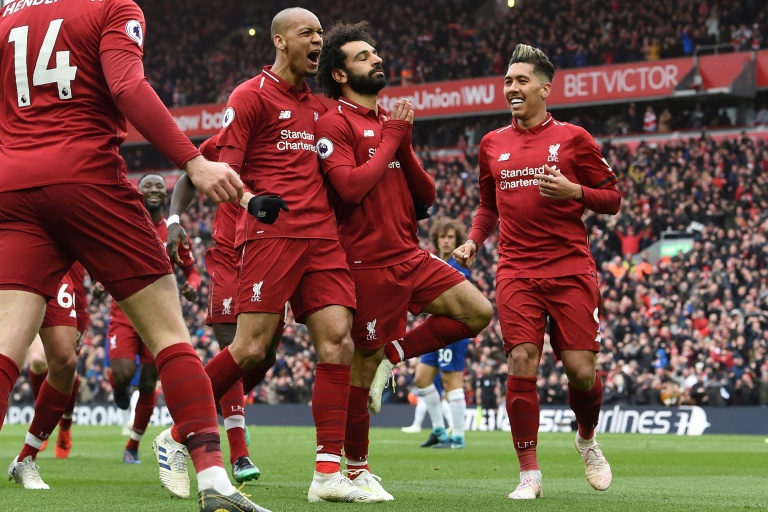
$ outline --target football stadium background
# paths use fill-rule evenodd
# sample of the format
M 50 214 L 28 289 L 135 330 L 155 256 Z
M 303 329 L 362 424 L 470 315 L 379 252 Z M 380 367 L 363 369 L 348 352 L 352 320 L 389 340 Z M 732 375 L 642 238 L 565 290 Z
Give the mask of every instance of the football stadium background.
M 275 57 L 268 30 L 273 14 L 293 4 L 313 10 L 327 30 L 335 20 L 368 20 L 390 82 L 380 97 L 385 108 L 404 95 L 412 100 L 416 113 L 413 146 L 438 187 L 431 219 L 419 223 L 425 249 L 430 222 L 439 215 L 458 218 L 469 227 L 478 202 L 477 149 L 483 134 L 510 121 L 502 93 L 502 78 L 513 47 L 521 42 L 542 48 L 557 66 L 549 106 L 556 119 L 583 126 L 594 136 L 619 179 L 623 207 L 616 217 L 585 212 L 591 248 L 598 266 L 604 302 L 598 369 L 606 390 L 599 431 L 618 483 L 623 472 L 647 483 L 638 493 L 650 492 L 648 506 L 721 510 L 728 506 L 761 508 L 768 502 L 768 443 L 768 293 L 768 5 L 765 1 L 563 0 L 384 2 L 345 1 L 140 0 L 148 25 L 145 43 L 145 74 L 184 132 L 197 144 L 218 131 L 227 97 L 237 83 L 256 74 Z M 517 470 L 504 405 L 506 365 L 496 318 L 470 345 L 464 382 L 467 400 L 467 450 L 439 457 L 418 448 L 420 439 L 393 429 L 373 431 L 372 454 L 381 455 L 394 489 L 409 495 L 407 481 L 435 478 L 435 494 L 452 492 L 452 478 L 486 482 L 488 470 L 496 472 L 473 502 L 452 495 L 449 510 L 463 510 L 478 503 L 501 504 L 513 486 Z M 310 402 L 315 356 L 305 328 L 290 320 L 273 370 L 248 398 L 247 421 L 266 455 L 253 458 L 267 475 L 282 457 L 294 458 L 303 470 L 279 473 L 303 491 L 312 448 Z M 75 415 L 73 461 L 41 463 L 47 482 L 76 477 L 83 459 L 99 461 L 68 487 L 74 495 L 103 473 L 122 474 L 120 431 L 127 416 L 112 405 L 106 345 L 110 299 L 90 298 L 91 325 L 77 368 L 83 382 Z M 194 345 L 204 363 L 219 351 L 213 332 L 204 325 L 208 289 L 203 256 L 210 243 L 214 205 L 200 196 L 182 218 L 204 280 L 196 303 L 181 301 Z M 542 442 L 545 466 L 568 449 L 573 415 L 567 407 L 567 383 L 561 367 L 546 347 L 539 376 Z M 411 391 L 416 360 L 397 367 L 395 391 L 390 390 L 373 426 L 400 427 L 412 423 Z M 32 393 L 24 371 L 13 391 L 0 451 L 10 462 L 32 415 Z M 122 149 L 134 182 L 146 171 L 161 172 L 171 188 L 180 174 L 133 129 Z M 481 248 L 472 271 L 472 281 L 494 302 L 494 272 L 498 258 L 495 234 Z M 277 453 L 273 449 L 283 433 L 308 445 L 308 451 Z M 604 510 L 641 506 L 633 491 L 624 489 Z M 734 490 L 696 497 L 678 490 L 707 487 L 708 478 Z M 570 452 L 563 463 L 569 479 L 582 478 L 577 461 Z M 151 425 L 167 425 L 171 421 L 161 398 Z M 143 443 L 143 477 L 152 482 L 152 454 Z M 434 477 L 438 469 L 464 464 L 468 472 Z M 279 498 L 264 504 L 282 510 Z M 761 437 L 719 436 L 715 434 L 753 434 Z M 306 427 L 279 430 L 265 425 Z M 287 509 L 301 511 L 300 499 Z

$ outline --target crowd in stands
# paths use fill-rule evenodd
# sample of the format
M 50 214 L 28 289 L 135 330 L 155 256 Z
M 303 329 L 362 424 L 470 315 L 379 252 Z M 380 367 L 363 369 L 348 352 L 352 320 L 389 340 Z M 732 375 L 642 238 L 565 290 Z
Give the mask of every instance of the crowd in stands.
M 362 0 L 339 2 L 332 0 L 274 0 L 252 3 L 235 0 L 169 0 L 162 2 L 138 0 L 148 22 L 145 62 L 149 80 L 168 106 L 224 102 L 236 84 L 259 73 L 263 65 L 274 62 L 274 49 L 270 35 L 271 17 L 281 9 L 293 5 L 306 7 L 314 11 L 327 30 L 336 19 L 351 22 L 369 20 L 391 84 L 429 82 L 503 74 L 514 46 L 521 42 L 543 48 L 559 69 L 688 56 L 714 45 L 742 51 L 768 47 L 764 31 L 768 21 L 768 6 L 757 0 L 653 0 L 642 2 L 623 0 L 550 0 L 543 9 L 537 1 L 521 0 L 511 10 L 504 2 L 495 10 L 471 0 L 435 0 L 428 2 L 381 2 L 374 7 Z
M 709 135 L 672 139 L 654 146 L 642 143 L 631 152 L 627 146 L 607 142 L 601 150 L 619 178 L 624 201 L 617 217 L 585 213 L 585 220 L 602 287 L 604 299 L 599 370 L 605 384 L 605 402 L 613 404 L 663 405 L 690 404 L 718 406 L 768 404 L 768 143 L 763 138 L 749 136 L 717 142 Z M 450 216 L 469 224 L 478 202 L 477 171 L 477 142 L 447 156 L 418 147 L 422 161 L 436 181 L 437 201 L 431 216 Z M 311 396 L 315 357 L 305 327 L 289 321 L 275 367 L 248 400 L 261 403 L 307 402 Z M 501 403 L 506 365 L 497 319 L 470 345 L 465 383 L 469 403 Z M 105 375 L 108 313 L 108 299 L 90 302 L 92 326 L 80 358 L 79 372 L 88 384 L 81 387 L 81 401 L 109 401 L 111 390 Z M 203 325 L 208 291 L 204 282 L 197 301 L 183 306 L 192 339 L 203 362 L 220 350 L 211 329 Z M 204 251 L 210 244 L 214 207 L 201 196 L 181 219 L 192 239 L 198 265 L 204 266 Z M 546 344 L 539 380 L 542 404 L 567 404 L 567 384 L 560 365 Z M 492 236 L 480 250 L 472 272 L 472 280 L 494 302 L 494 277 L 497 259 L 496 236 Z M 644 251 L 667 231 L 684 232 L 695 240 L 691 251 L 652 264 Z M 407 402 L 415 367 L 415 360 L 398 368 L 396 393 L 385 398 L 391 402 Z M 30 400 L 23 377 L 14 393 L 14 401 Z M 423 246 L 427 247 L 428 220 L 420 224 Z
M 661 133 L 679 129 L 695 130 L 656 145 L 641 144 L 634 149 L 607 141 L 601 150 L 621 181 L 617 184 L 624 197 L 620 215 L 609 217 L 586 212 L 585 219 L 605 298 L 598 369 L 605 382 L 605 402 L 644 405 L 694 404 L 719 406 L 768 404 L 768 143 L 757 136 L 717 142 L 700 129 L 733 124 L 725 112 L 700 104 L 679 109 L 631 104 L 559 117 L 586 127 L 592 134 Z M 375 9 L 360 0 L 341 2 L 318 0 L 311 7 L 328 29 L 333 20 L 370 20 L 392 80 L 428 81 L 502 74 L 512 47 L 519 41 L 543 47 L 561 68 L 690 55 L 696 46 L 733 42 L 740 50 L 766 47 L 760 27 L 767 27 L 768 7 L 755 0 L 737 2 L 678 0 L 640 2 L 552 0 L 544 10 L 525 0 L 501 14 L 472 14 L 478 3 L 467 0 L 379 3 Z M 260 2 L 183 0 L 139 1 L 149 23 L 145 68 L 150 81 L 169 107 L 223 101 L 240 79 L 255 75 L 275 56 L 269 35 L 270 18 L 281 8 L 310 2 L 275 0 Z M 477 146 L 486 131 L 509 122 L 509 114 L 476 121 L 458 120 L 414 127 L 414 147 L 437 185 L 437 201 L 431 215 L 457 218 L 469 225 L 478 203 Z M 308 402 L 311 394 L 315 356 L 304 325 L 288 322 L 275 368 L 248 399 L 257 403 Z M 466 385 L 468 403 L 502 404 L 506 366 L 499 323 L 495 320 L 469 347 Z M 106 352 L 109 298 L 90 301 L 91 328 L 80 355 L 81 403 L 104 403 L 111 399 Z M 196 302 L 181 301 L 194 344 L 204 363 L 220 350 L 211 329 L 204 325 L 208 291 L 205 278 Z M 203 269 L 205 249 L 210 245 L 214 206 L 200 197 L 181 219 L 194 243 L 194 255 Z M 567 384 L 560 364 L 546 345 L 539 381 L 542 404 L 567 404 Z M 691 252 L 653 263 L 643 253 L 667 230 L 686 232 L 695 240 Z M 494 302 L 494 276 L 498 256 L 493 235 L 481 249 L 472 271 L 472 281 Z M 125 151 L 130 169 L 166 168 L 166 161 L 146 146 Z M 398 368 L 396 393 L 386 397 L 391 402 L 407 402 L 416 360 Z M 11 396 L 14 403 L 30 403 L 31 391 L 23 375 Z M 754 123 L 768 126 L 768 110 L 763 105 Z M 429 221 L 422 221 L 420 229 L 425 249 Z M 455 148 L 450 152 L 434 151 L 445 146 Z M 172 11 L 174 23 L 164 22 Z

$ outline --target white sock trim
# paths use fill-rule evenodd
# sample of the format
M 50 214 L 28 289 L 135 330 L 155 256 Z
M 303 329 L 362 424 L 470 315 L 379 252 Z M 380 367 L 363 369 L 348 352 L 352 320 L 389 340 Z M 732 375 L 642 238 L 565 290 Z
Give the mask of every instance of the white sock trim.
M 224 495 L 230 495 L 234 493 L 235 489 L 229 481 L 229 477 L 226 471 L 223 467 L 213 466 L 197 473 L 198 491 L 206 489 L 213 489 Z
M 401 362 L 405 360 L 404 352 L 399 342 L 401 340 L 396 340 L 391 342 L 392 346 L 397 350 Z
M 143 433 L 138 433 L 134 430 L 132 430 L 130 434 L 130 439 L 131 439 L 138 442 L 141 441 L 142 437 L 143 437 Z
M 226 430 L 229 430 L 233 428 L 238 428 L 245 429 L 245 420 L 244 416 L 240 415 L 233 415 L 224 419 L 224 425 Z
M 318 453 L 316 456 L 316 462 L 334 462 L 340 464 L 341 460 L 341 455 L 336 455 L 325 453 Z
M 25 439 L 25 444 L 26 444 L 38 450 L 42 447 L 46 440 L 39 438 L 28 432 Z

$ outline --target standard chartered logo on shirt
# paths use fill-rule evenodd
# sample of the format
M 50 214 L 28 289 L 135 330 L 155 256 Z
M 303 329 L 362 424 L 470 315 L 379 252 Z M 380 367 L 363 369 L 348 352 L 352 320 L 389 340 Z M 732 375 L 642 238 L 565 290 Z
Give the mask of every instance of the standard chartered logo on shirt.
M 544 167 L 543 165 L 539 167 L 526 167 L 522 169 L 502 170 L 500 174 L 500 179 L 499 186 L 500 190 L 514 189 L 519 187 L 536 186 L 539 184 L 538 180 L 533 178 L 536 173 L 540 173 L 544 171 Z
M 294 131 L 287 129 L 280 130 L 280 137 L 281 139 L 276 146 L 279 151 L 310 151 L 316 153 L 317 151 L 314 142 L 315 139 L 314 134 L 306 131 Z

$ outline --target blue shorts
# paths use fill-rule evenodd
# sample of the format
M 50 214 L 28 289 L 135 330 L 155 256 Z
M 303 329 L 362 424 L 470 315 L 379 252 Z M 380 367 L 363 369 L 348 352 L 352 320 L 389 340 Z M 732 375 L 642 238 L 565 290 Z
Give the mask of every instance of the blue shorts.
M 464 339 L 453 343 L 440 350 L 422 356 L 420 362 L 439 369 L 442 372 L 463 372 L 465 369 L 467 347 L 470 343 L 470 339 Z

